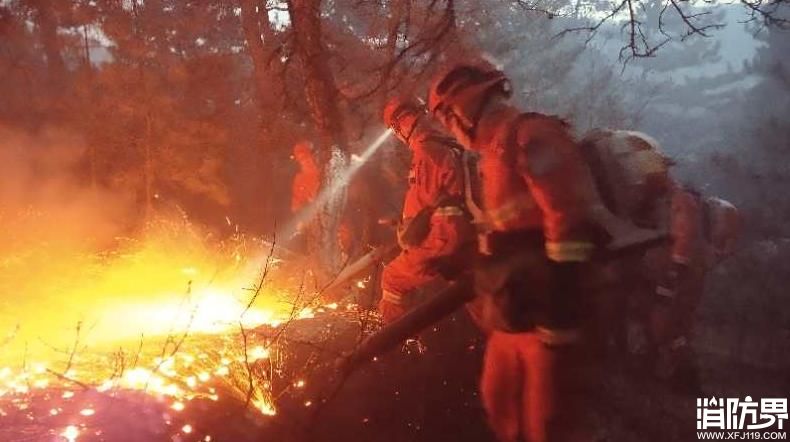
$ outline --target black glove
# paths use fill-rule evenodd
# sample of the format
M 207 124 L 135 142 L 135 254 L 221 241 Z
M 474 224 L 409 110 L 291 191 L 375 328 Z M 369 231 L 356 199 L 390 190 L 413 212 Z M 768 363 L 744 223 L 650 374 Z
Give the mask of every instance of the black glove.
M 546 298 L 543 318 L 536 325 L 552 330 L 566 330 L 577 329 L 581 326 L 584 299 L 581 288 L 581 269 L 584 263 L 574 262 L 552 262 L 548 266 L 550 279 L 549 284 L 549 292 Z

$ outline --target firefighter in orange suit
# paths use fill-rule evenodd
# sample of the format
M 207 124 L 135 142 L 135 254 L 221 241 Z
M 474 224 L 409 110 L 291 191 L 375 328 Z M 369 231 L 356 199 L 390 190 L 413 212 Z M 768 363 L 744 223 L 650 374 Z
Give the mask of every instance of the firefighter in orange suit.
M 474 245 L 474 229 L 464 208 L 463 194 L 464 184 L 460 150 L 453 140 L 443 135 L 431 125 L 423 106 L 413 101 L 393 97 L 384 109 L 384 122 L 412 152 L 409 183 L 404 203 L 401 223 L 398 229 L 398 239 L 402 250 L 400 254 L 385 266 L 381 277 L 382 293 L 379 309 L 385 322 L 390 322 L 398 318 L 414 304 L 414 291 L 440 276 L 449 279 L 462 270 Z
M 312 202 L 316 197 L 319 191 L 320 185 L 320 169 L 313 152 L 312 143 L 304 141 L 296 144 L 293 149 L 293 159 L 297 162 L 299 169 L 293 180 L 291 206 L 291 212 L 296 213 Z
M 487 66 L 459 65 L 439 76 L 430 88 L 428 106 L 430 111 L 466 148 L 479 153 L 483 207 L 487 226 L 479 241 L 480 251 L 486 255 L 475 274 L 476 320 L 489 330 L 481 383 L 482 400 L 491 425 L 500 440 L 536 442 L 578 440 L 582 437 L 579 423 L 581 400 L 584 395 L 585 364 L 581 363 L 580 329 L 585 313 L 581 282 L 594 248 L 588 210 L 592 179 L 566 124 L 558 118 L 536 113 L 524 113 L 506 102 L 511 93 L 509 81 L 502 72 Z
M 291 211 L 293 215 L 298 217 L 300 212 L 315 201 L 320 189 L 321 181 L 321 170 L 316 159 L 312 144 L 308 141 L 301 141 L 294 146 L 292 158 L 300 168 L 292 180 Z M 318 249 L 320 242 L 318 225 L 315 219 L 303 219 L 296 227 L 296 232 L 298 244 L 297 248 L 308 254 Z
M 690 347 L 690 340 L 698 307 L 704 292 L 706 274 L 721 260 L 733 253 L 740 223 L 738 211 L 731 203 L 717 198 L 705 198 L 693 189 L 675 185 L 669 197 L 669 229 L 672 241 L 668 250 L 659 249 L 649 252 L 646 257 L 646 274 L 658 276 L 654 299 L 650 310 L 648 326 L 655 359 L 655 375 L 673 382 L 676 387 L 689 391 L 698 391 L 698 375 Z

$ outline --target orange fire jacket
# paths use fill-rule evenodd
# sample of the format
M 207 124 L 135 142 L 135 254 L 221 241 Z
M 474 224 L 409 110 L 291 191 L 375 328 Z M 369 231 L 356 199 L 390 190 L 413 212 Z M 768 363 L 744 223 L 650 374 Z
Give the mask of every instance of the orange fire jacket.
M 544 233 L 546 253 L 549 259 L 558 262 L 587 261 L 592 253 L 591 233 L 586 214 L 587 205 L 582 177 L 588 172 L 578 149 L 565 123 L 557 118 L 538 114 L 522 114 L 514 108 L 507 107 L 487 115 L 479 123 L 473 149 L 480 153 L 480 169 L 482 176 L 482 201 L 488 222 L 493 231 L 505 232 L 523 230 L 538 230 Z

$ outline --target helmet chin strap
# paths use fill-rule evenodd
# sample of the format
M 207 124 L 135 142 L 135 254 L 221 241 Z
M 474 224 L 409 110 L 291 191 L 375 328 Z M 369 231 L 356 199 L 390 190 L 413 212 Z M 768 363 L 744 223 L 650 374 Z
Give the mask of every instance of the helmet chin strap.
M 401 126 L 398 124 L 398 135 L 402 137 L 404 141 L 408 144 L 411 137 L 424 116 L 424 113 L 420 113 L 416 118 L 409 129 L 407 134 L 403 134 L 400 130 Z

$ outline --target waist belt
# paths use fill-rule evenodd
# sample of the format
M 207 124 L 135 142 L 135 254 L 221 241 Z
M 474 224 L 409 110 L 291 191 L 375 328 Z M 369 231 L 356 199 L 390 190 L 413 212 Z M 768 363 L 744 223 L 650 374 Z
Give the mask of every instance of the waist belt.
M 482 234 L 478 237 L 478 243 L 479 251 L 485 255 L 504 254 L 522 251 L 525 249 L 543 249 L 545 242 L 544 233 L 540 230 L 520 230 L 505 232 L 495 231 Z

